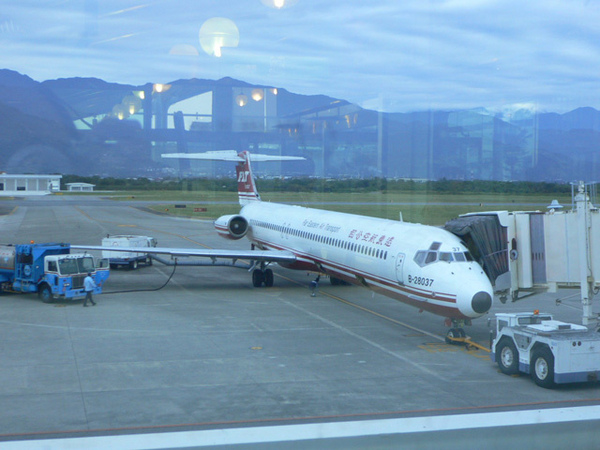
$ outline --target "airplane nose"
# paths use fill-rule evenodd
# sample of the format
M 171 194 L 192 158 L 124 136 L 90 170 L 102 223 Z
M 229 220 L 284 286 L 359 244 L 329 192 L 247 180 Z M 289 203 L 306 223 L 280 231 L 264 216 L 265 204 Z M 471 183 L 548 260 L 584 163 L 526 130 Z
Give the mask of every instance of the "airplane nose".
M 491 308 L 492 302 L 492 298 L 488 292 L 480 291 L 473 296 L 471 304 L 473 311 L 480 314 L 486 313 Z

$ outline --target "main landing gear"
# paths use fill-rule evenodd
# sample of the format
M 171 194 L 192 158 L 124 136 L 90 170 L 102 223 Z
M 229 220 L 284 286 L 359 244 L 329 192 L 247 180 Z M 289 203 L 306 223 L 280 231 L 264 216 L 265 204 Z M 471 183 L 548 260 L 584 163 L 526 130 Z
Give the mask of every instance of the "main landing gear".
M 460 345 L 464 344 L 464 338 L 466 338 L 466 334 L 463 328 L 467 322 L 465 320 L 453 319 L 446 319 L 446 325 L 451 326 L 446 335 L 445 342 L 452 345 Z
M 262 263 L 260 268 L 254 269 L 252 273 L 252 282 L 254 287 L 260 287 L 264 284 L 265 287 L 272 287 L 274 282 L 274 278 L 273 271 L 266 267 L 264 263 Z

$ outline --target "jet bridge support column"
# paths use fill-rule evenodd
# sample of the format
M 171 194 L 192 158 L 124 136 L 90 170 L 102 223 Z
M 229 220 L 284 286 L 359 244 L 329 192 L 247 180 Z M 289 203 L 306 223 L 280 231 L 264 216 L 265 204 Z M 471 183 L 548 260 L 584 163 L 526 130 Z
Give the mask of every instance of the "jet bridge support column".
M 577 221 L 579 254 L 580 280 L 581 298 L 583 310 L 583 316 L 582 321 L 583 325 L 588 326 L 597 324 L 599 318 L 593 313 L 592 306 L 592 299 L 594 282 L 591 267 L 590 242 L 590 204 L 588 195 L 586 191 L 584 183 L 580 181 L 578 189 L 578 193 L 575 198 L 577 213 Z

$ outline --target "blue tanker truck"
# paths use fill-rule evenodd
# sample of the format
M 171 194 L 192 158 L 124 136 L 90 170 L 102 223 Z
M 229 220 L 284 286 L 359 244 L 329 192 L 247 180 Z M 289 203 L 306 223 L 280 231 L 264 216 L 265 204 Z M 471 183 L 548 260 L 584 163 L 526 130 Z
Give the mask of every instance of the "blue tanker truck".
M 42 244 L 33 243 L 29 244 L 8 244 L 0 245 L 0 292 L 37 293 L 43 302 L 48 303 L 58 299 L 71 299 L 85 296 L 84 287 L 84 279 L 90 272 L 97 286 L 93 293 L 98 294 L 102 292 L 102 286 L 109 276 L 108 260 L 99 260 L 97 265 L 93 256 L 85 253 L 72 254 L 70 250 L 70 244 L 62 243 L 46 243 Z

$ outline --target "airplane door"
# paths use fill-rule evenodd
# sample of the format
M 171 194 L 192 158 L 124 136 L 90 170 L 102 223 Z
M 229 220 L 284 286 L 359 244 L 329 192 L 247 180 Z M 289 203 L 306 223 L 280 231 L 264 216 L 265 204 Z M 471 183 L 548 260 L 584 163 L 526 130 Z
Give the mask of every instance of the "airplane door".
M 396 263 L 396 274 L 398 282 L 402 285 L 404 284 L 403 271 L 403 265 L 405 257 L 405 254 L 401 253 L 400 252 L 397 256 Z

